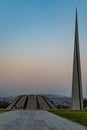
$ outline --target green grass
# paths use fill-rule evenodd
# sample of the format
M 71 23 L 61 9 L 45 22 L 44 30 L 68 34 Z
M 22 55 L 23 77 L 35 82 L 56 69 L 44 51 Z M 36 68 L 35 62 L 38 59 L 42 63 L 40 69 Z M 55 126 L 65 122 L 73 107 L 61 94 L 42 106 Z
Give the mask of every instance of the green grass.
M 87 127 L 87 112 L 85 111 L 76 111 L 62 110 L 49 110 L 49 112 L 51 112 L 62 117 L 66 118 L 70 120 L 78 123 Z
M 0 110 L 0 114 L 5 112 L 9 112 L 9 110 Z

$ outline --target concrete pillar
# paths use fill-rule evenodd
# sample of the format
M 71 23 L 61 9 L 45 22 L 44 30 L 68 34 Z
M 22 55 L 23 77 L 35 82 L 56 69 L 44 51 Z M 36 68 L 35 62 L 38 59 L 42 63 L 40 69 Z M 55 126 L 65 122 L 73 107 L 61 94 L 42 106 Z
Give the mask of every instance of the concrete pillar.
M 78 23 L 77 12 L 77 8 L 76 11 L 76 15 L 75 30 L 75 35 L 74 48 L 74 52 L 73 67 L 73 71 L 72 86 L 72 110 L 83 110 L 83 101 L 82 86 L 81 72 L 80 57 L 79 42 L 79 38 L 78 27 Z

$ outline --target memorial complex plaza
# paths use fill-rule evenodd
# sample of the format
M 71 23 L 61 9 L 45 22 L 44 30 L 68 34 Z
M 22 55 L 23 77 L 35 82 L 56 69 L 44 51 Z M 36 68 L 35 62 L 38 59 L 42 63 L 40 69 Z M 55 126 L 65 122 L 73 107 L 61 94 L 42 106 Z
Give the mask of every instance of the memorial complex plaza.
M 24 95 L 20 95 L 16 97 L 6 109 L 7 110 L 9 110 L 10 111 L 2 114 L 0 114 L 0 130 L 83 130 L 87 129 L 86 127 L 68 120 L 64 118 L 60 117 L 49 112 L 51 110 L 57 110 L 57 108 L 54 102 L 53 102 L 46 96 L 39 94 L 29 94 L 31 95 L 26 94 Z M 83 105 L 83 94 L 82 81 L 81 64 L 80 51 L 79 38 L 78 19 L 78 12 L 76 7 L 75 27 L 74 42 L 74 52 L 73 59 L 72 83 L 72 87 L 71 102 L 71 106 L 69 111 L 71 110 L 72 112 L 77 111 L 82 111 L 84 110 Z

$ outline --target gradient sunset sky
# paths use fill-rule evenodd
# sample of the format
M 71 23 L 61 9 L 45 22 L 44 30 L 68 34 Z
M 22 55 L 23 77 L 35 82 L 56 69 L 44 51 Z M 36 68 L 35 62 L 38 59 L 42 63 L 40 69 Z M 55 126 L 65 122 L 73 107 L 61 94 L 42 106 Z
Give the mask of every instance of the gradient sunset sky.
M 77 6 L 78 12 L 79 38 L 81 57 L 82 82 L 83 86 L 83 93 L 84 97 L 87 97 L 87 0 L 1 0 L 0 3 L 0 96 L 9 96 L 23 94 L 56 94 L 60 95 L 71 96 L 72 84 L 72 73 L 73 63 L 74 41 L 75 19 L 75 9 Z

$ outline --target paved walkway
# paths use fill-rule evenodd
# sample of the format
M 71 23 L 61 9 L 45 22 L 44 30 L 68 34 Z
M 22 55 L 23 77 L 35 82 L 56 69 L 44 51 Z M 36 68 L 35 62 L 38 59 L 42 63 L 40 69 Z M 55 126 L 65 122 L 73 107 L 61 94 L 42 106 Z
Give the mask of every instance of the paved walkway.
M 72 122 L 68 120 L 62 118 L 46 111 L 42 111 L 38 110 L 37 111 L 29 110 L 31 111 L 27 110 L 20 110 L 22 111 L 18 110 L 20 111 L 13 111 L 2 114 L 0 114 L 0 130 L 86 130 L 85 127 L 78 124 Z

